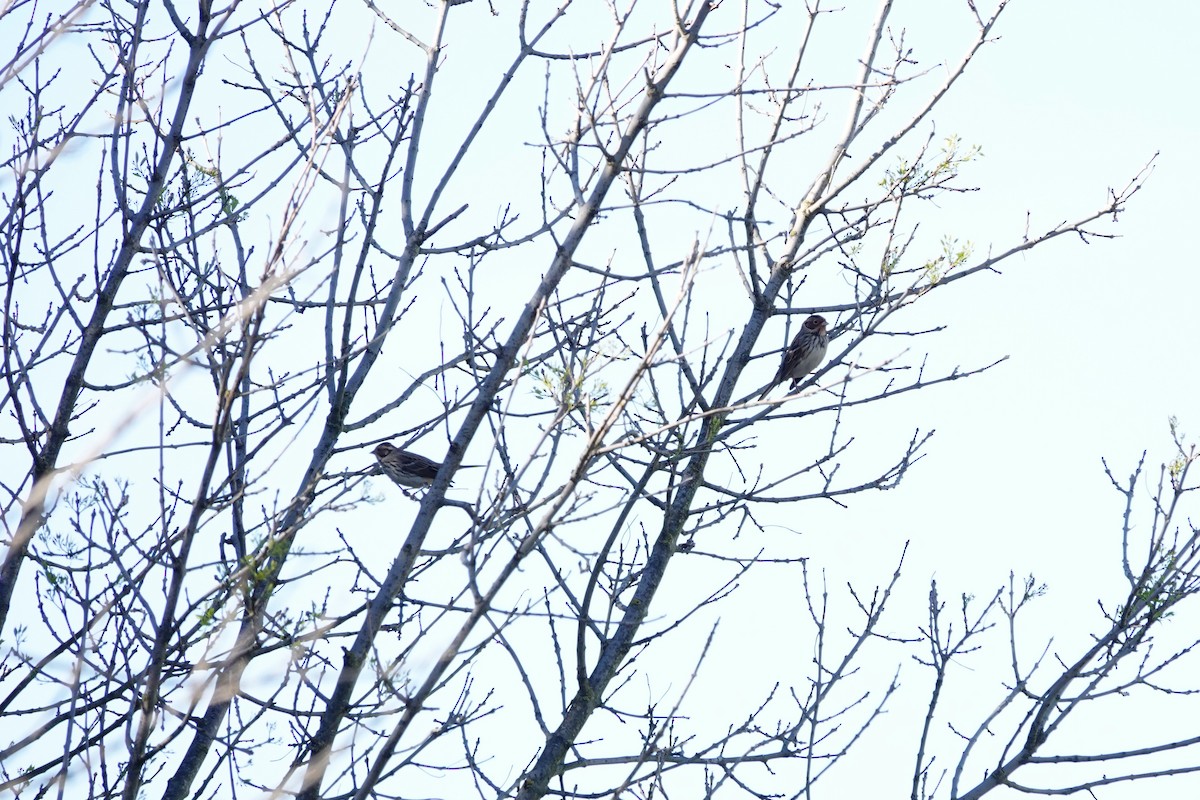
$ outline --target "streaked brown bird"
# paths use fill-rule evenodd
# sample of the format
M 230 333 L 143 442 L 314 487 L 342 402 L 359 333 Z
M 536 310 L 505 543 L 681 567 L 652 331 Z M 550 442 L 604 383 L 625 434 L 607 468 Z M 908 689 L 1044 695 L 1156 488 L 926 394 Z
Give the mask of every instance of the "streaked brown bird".
M 762 400 L 778 385 L 787 379 L 791 379 L 790 392 L 796 389 L 804 377 L 816 369 L 824 359 L 827 351 L 829 340 L 826 321 L 822 316 L 813 314 L 807 318 L 783 355 L 781 364 L 776 375 L 757 399 Z
M 440 468 L 441 464 L 418 454 L 400 449 L 387 442 L 382 442 L 372 451 L 384 474 L 400 487 L 417 488 L 428 486 L 433 482 Z

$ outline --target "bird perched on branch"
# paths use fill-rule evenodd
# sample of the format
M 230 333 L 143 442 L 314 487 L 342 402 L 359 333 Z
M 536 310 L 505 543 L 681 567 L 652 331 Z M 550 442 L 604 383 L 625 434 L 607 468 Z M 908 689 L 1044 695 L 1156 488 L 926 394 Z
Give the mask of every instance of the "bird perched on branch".
M 400 487 L 417 488 L 428 486 L 433 482 L 440 468 L 441 464 L 418 454 L 400 449 L 387 442 L 382 442 L 372 451 L 384 474 Z
M 763 400 L 770 391 L 785 380 L 792 379 L 789 392 L 795 390 L 803 378 L 816 369 L 824 359 L 827 351 L 829 339 L 826 320 L 821 316 L 815 314 L 808 317 L 783 354 L 782 361 L 777 374 L 764 390 L 758 399 Z

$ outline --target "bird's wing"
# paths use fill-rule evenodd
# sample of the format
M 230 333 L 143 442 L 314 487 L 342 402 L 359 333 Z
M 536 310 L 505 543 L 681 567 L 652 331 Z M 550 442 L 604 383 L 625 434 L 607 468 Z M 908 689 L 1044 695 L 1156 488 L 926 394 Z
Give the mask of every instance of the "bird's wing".
M 403 452 L 403 462 L 402 466 L 403 470 L 409 473 L 432 481 L 436 476 L 440 468 L 440 464 L 422 456 L 413 453 Z

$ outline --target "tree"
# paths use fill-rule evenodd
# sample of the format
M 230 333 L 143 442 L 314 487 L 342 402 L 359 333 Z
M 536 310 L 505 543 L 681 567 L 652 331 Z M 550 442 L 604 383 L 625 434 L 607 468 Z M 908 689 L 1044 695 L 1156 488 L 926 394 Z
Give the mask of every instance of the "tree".
M 1096 763 L 1088 778 L 1052 783 L 1059 791 L 1142 777 L 1137 756 L 1179 756 L 1156 773 L 1191 771 L 1186 738 L 1070 758 L 1048 748 L 1077 709 L 1119 694 L 1166 687 L 1158 678 L 1190 657 L 1194 639 L 1164 658 L 1149 648 L 1154 635 L 1197 590 L 1196 529 L 1176 529 L 1194 455 L 1180 436 L 1141 535 L 1136 479 L 1112 481 L 1126 498 L 1125 595 L 1104 604 L 1107 626 L 1083 652 L 1023 657 L 1016 634 L 1040 588 L 1032 578 L 951 610 L 933 584 L 927 625 L 900 637 L 880 626 L 902 569 L 875 591 L 852 590 L 854 618 L 842 621 L 804 554 L 753 535 L 807 507 L 898 485 L 925 450 L 927 432 L 886 458 L 854 442 L 856 409 L 980 373 L 990 364 L 937 372 L 922 367 L 923 301 L 1062 235 L 1102 239 L 1142 185 L 1143 173 L 1076 218 L 987 251 L 919 231 L 932 199 L 952 202 L 978 149 L 934 132 L 930 116 L 993 35 L 1006 3 L 952 8 L 970 27 L 958 61 L 936 77 L 917 65 L 890 1 L 863 23 L 861 55 L 822 57 L 813 51 L 833 11 L 818 4 L 491 4 L 454 0 L 398 10 L 371 3 L 282 3 L 269 7 L 80 2 L 57 18 L 21 3 L 3 14 L 16 47 L 0 86 L 16 116 L 5 182 L 5 441 L 23 449 L 5 464 L 8 547 L 0 572 L 4 649 L 0 710 L 12 726 L 0 751 L 4 788 L 17 793 L 176 798 L 262 791 L 303 796 L 798 795 L 858 755 L 897 691 L 893 668 L 868 674 L 867 663 L 916 655 L 936 677 L 912 756 L 912 797 L 980 797 L 1054 760 Z M 712 715 L 688 693 L 720 639 L 710 616 L 733 593 L 773 567 L 802 582 L 808 602 L 795 626 L 816 654 L 808 671 Z M 1002 622 L 1013 641 L 1003 699 L 952 742 L 937 741 L 952 664 Z M 816 311 L 835 321 L 829 358 L 796 392 L 755 401 L 797 323 Z M 377 476 L 370 450 L 384 440 L 445 460 L 415 504 Z M 767 463 L 755 443 L 802 428 L 810 434 L 790 464 Z

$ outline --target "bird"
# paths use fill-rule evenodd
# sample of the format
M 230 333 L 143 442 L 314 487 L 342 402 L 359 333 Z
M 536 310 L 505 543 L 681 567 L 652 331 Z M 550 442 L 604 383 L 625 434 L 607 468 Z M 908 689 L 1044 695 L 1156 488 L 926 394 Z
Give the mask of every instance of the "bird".
M 808 317 L 783 354 L 781 364 L 777 373 L 758 398 L 762 400 L 778 385 L 787 379 L 791 379 L 790 392 L 795 390 L 803 378 L 816 369 L 824 359 L 827 351 L 829 339 L 826 320 L 822 316 L 814 314 Z
M 373 453 L 385 475 L 400 487 L 417 488 L 428 486 L 433 482 L 442 465 L 423 456 L 398 448 L 386 441 L 374 448 Z

